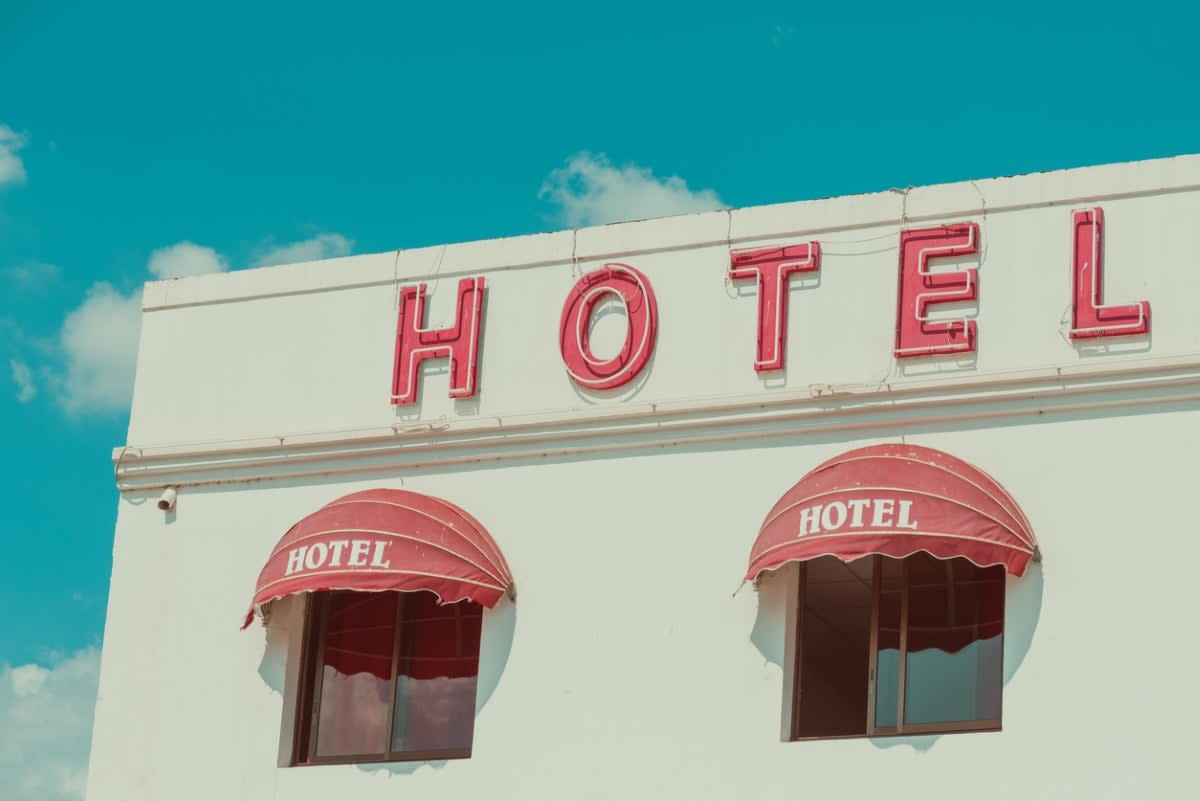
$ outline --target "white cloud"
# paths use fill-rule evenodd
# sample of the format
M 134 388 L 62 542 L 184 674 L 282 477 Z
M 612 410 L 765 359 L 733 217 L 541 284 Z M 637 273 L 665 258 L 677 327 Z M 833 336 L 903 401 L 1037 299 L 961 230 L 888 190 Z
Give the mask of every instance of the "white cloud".
M 26 145 L 26 139 L 7 126 L 0 125 L 0 185 L 7 183 L 23 184 L 26 180 L 26 174 L 23 162 L 16 153 Z
M 13 687 L 13 691 L 16 697 L 26 697 L 37 693 L 41 688 L 50 674 L 50 670 L 35 664 L 29 664 L 11 669 L 10 673 Z
M 125 295 L 106 282 L 98 282 L 90 287 L 83 303 L 66 316 L 59 334 L 59 344 L 63 361 L 63 372 L 53 379 L 59 405 L 70 414 L 85 412 L 118 412 L 127 409 L 131 398 L 141 320 L 141 292 Z
M 0 272 L 6 280 L 12 283 L 16 289 L 29 290 L 39 289 L 57 281 L 60 276 L 60 271 L 58 267 L 52 264 L 40 262 L 31 262 L 23 265 L 7 268 Z
M 184 241 L 152 252 L 147 266 L 150 273 L 158 279 L 168 279 L 222 272 L 226 270 L 228 266 L 224 258 L 214 250 L 188 241 Z
M 0 664 L 0 781 L 5 797 L 17 801 L 63 801 L 83 799 L 98 679 L 99 651 L 95 648 L 87 648 L 67 657 L 56 660 L 48 666 L 31 664 L 14 667 Z
M 583 152 L 571 157 L 565 167 L 550 172 L 538 195 L 547 198 L 558 207 L 558 221 L 570 227 L 604 224 L 617 221 L 643 219 L 719 209 L 725 206 L 713 189 L 690 190 L 683 178 L 674 175 L 660 180 L 649 169 L 632 164 L 618 168 L 613 166 L 605 155 Z
M 69 414 L 94 413 L 118 413 L 128 409 L 132 394 L 141 321 L 141 292 L 122 293 L 108 282 L 97 282 L 90 287 L 82 304 L 67 314 L 59 332 L 57 345 L 61 364 L 59 369 L 48 371 L 48 382 L 54 388 L 58 405 Z M 227 261 L 213 249 L 185 241 L 151 252 L 146 268 L 152 277 L 166 279 L 220 272 L 227 269 Z
M 90 287 L 83 302 L 65 316 L 56 345 L 59 367 L 44 370 L 44 384 L 52 389 L 61 408 L 69 414 L 92 413 L 118 413 L 128 409 L 132 394 L 141 321 L 141 291 L 124 294 L 107 282 L 97 282 Z M 228 259 L 213 249 L 186 240 L 151 252 L 146 269 L 155 278 L 168 279 L 222 272 L 228 269 Z M 304 261 L 349 254 L 352 242 L 341 234 L 331 233 L 274 248 L 264 254 L 258 264 Z M 21 393 L 25 391 L 13 363 L 14 377 Z
M 308 262 L 345 256 L 350 253 L 353 245 L 352 241 L 338 233 L 319 234 L 310 239 L 272 248 L 263 253 L 253 264 L 257 267 Z
M 33 377 L 32 371 L 28 364 L 21 361 L 10 359 L 10 363 L 13 379 L 18 389 L 16 397 L 18 401 L 23 404 L 32 400 L 37 395 L 37 389 Z

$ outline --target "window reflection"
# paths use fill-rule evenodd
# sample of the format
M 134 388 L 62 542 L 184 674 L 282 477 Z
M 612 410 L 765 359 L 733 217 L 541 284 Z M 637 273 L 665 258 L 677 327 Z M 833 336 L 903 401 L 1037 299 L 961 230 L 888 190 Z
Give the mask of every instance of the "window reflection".
M 904 718 L 906 724 L 945 723 L 1000 719 L 1002 677 L 1002 632 L 1004 576 L 1002 567 L 980 568 L 963 559 L 941 561 L 923 553 L 909 559 L 908 647 Z
M 998 727 L 1001 715 L 1005 573 L 1002 566 L 979 568 L 963 558 L 940 560 L 924 552 L 902 559 L 872 556 L 845 563 L 831 556 L 817 558 L 800 566 L 799 628 L 793 733 L 796 738 L 944 731 Z
M 875 727 L 884 729 L 895 727 L 897 722 L 900 675 L 900 639 L 903 581 L 903 561 L 887 558 L 878 558 L 879 601 L 875 695 Z
M 385 745 L 396 612 L 395 599 L 392 593 L 334 593 L 326 607 L 326 631 L 323 667 L 321 681 L 317 750 L 318 756 L 335 756 L 383 752 Z
M 482 608 L 469 601 L 441 606 L 431 593 L 365 592 L 339 591 L 324 594 L 314 601 L 315 624 L 310 648 L 314 674 L 308 711 L 302 711 L 301 743 L 305 743 L 300 761 L 375 761 L 411 758 L 420 759 L 469 755 L 473 734 Z
M 392 749 L 400 751 L 469 748 L 472 741 L 482 608 L 473 604 L 438 606 L 431 595 L 423 593 L 406 598 L 401 662 L 397 672 L 396 712 L 392 733 Z
M 905 707 L 905 723 L 916 724 L 986 720 L 998 720 L 1000 716 L 1000 682 L 992 680 L 1001 663 L 1001 637 L 974 642 L 954 654 L 932 649 L 909 654 Z
M 416 679 L 404 676 L 397 676 L 397 713 L 393 729 L 392 748 L 397 751 L 418 751 L 469 748 L 472 740 L 474 707 L 476 694 L 476 677 Z

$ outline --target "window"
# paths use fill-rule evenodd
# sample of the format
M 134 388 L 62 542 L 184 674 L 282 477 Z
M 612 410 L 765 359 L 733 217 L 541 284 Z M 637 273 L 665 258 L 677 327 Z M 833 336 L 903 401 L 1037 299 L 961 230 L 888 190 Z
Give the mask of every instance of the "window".
M 305 641 L 292 764 L 403 761 L 470 757 L 472 743 L 482 612 L 480 605 L 467 601 L 440 606 L 432 593 L 334 591 L 313 594 Z
M 903 560 L 872 555 L 847 563 L 829 555 L 800 563 L 791 737 L 799 739 L 990 730 L 1001 728 L 1002 652 L 1005 575 L 1003 566 L 980 568 L 965 559 L 940 560 L 922 551 Z

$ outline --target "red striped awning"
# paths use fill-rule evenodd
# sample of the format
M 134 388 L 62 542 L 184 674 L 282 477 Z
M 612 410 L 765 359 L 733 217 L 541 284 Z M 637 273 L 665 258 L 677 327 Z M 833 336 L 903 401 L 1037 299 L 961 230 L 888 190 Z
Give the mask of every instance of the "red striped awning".
M 778 501 L 767 516 L 752 547 L 746 580 L 755 580 L 763 571 L 776 570 L 785 564 L 830 554 L 847 562 L 873 553 L 902 558 L 923 550 L 942 560 L 962 556 L 979 566 L 1003 565 L 1010 574 L 1022 576 L 1030 559 L 1039 558 L 1037 544 L 1027 519 L 1008 492 L 983 471 L 945 452 L 909 444 L 888 444 L 855 449 L 829 460 L 808 473 Z
M 258 578 L 254 597 L 242 628 L 250 624 L 255 611 L 269 601 L 297 593 L 332 590 L 385 591 L 430 591 L 445 605 L 467 599 L 491 608 L 506 594 L 514 597 L 513 578 L 501 551 L 485 528 L 462 509 L 444 500 L 406 490 L 374 489 L 350 494 L 329 503 L 293 525 L 274 547 Z

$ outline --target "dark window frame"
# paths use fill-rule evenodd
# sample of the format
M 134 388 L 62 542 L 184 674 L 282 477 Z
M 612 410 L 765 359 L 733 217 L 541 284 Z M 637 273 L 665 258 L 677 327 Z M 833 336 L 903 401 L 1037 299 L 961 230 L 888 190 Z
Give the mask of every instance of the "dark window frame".
M 875 553 L 867 558 L 872 559 L 871 587 L 872 595 L 867 696 L 866 733 L 827 735 L 803 735 L 799 734 L 802 686 L 805 603 L 807 562 L 797 563 L 798 576 L 795 591 L 795 616 L 793 632 L 793 663 L 788 734 L 789 741 L 808 741 L 976 732 L 1002 731 L 1003 695 L 1001 691 L 1001 716 L 993 719 L 912 724 L 904 724 L 908 657 L 907 642 L 909 615 L 909 558 L 898 559 L 902 566 L 899 648 L 900 656 L 897 683 L 897 714 L 895 726 L 876 727 L 876 704 L 878 680 L 878 653 L 880 609 L 882 590 L 882 559 L 889 558 Z M 1000 609 L 1002 635 L 1007 590 L 1005 586 Z M 1004 658 L 1004 636 L 1001 636 L 1000 665 Z
M 474 747 L 415 750 L 393 750 L 392 745 L 397 689 L 397 678 L 402 662 L 411 659 L 412 654 L 401 654 L 406 597 L 412 593 L 396 592 L 396 612 L 389 686 L 388 717 L 386 729 L 386 751 L 321 757 L 317 752 L 322 684 L 319 680 L 325 661 L 325 649 L 327 642 L 328 605 L 332 592 L 314 592 L 305 598 L 302 650 L 299 668 L 297 700 L 293 726 L 292 751 L 289 764 L 294 767 L 347 764 L 371 764 L 397 762 L 414 762 L 470 758 Z

